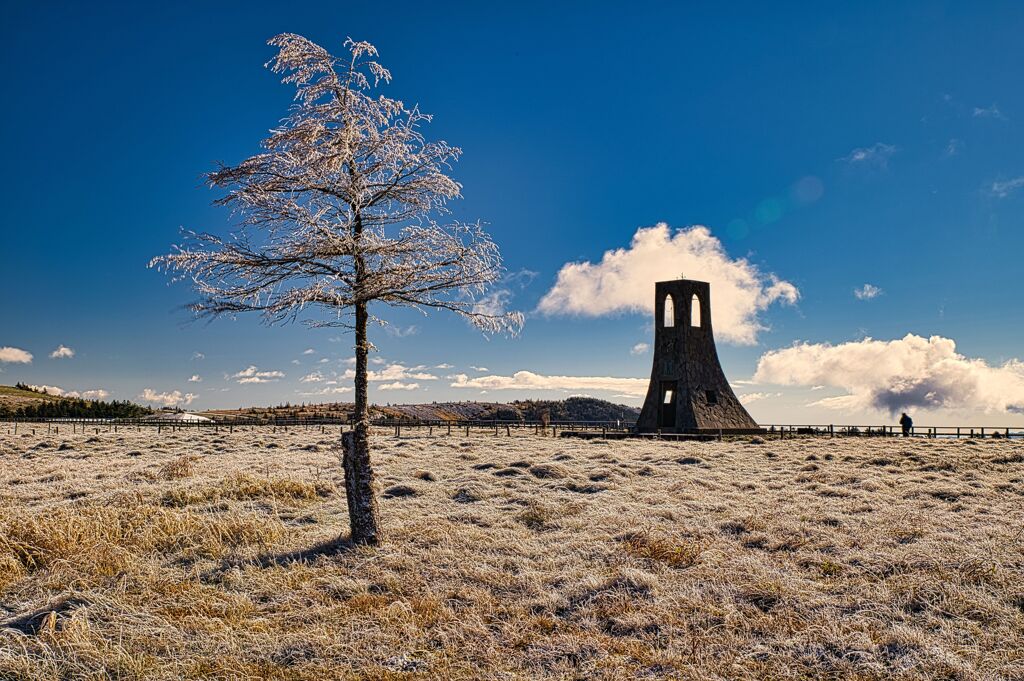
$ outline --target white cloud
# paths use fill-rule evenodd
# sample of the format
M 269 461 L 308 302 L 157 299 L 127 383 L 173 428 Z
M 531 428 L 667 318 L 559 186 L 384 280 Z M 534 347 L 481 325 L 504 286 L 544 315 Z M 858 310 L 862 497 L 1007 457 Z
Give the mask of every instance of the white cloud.
M 879 142 L 874 144 L 869 147 L 854 149 L 847 155 L 838 159 L 852 165 L 871 166 L 886 168 L 889 160 L 899 149 L 895 146 Z
M 307 396 L 315 396 L 334 395 L 352 392 L 354 388 L 347 386 L 340 387 L 326 387 L 318 391 L 306 392 L 299 392 L 300 395 Z
M 204 354 L 200 352 L 194 352 L 191 358 L 193 360 L 201 360 L 205 359 L 205 354 Z
M 1024 176 L 1020 176 L 1009 180 L 993 182 L 990 191 L 991 195 L 998 198 L 1005 198 L 1019 189 L 1024 188 Z
M 40 385 L 30 385 L 29 388 L 38 392 L 45 392 L 50 395 L 61 397 L 90 400 L 104 400 L 111 395 L 108 391 L 101 389 L 92 389 L 83 391 L 69 390 L 65 390 L 58 386 Z
M 368 381 L 388 381 L 417 380 L 437 380 L 437 376 L 425 371 L 426 367 L 422 365 L 410 368 L 397 363 L 389 365 L 380 371 L 368 370 Z
M 108 391 L 101 389 L 85 390 L 81 394 L 81 398 L 89 400 L 104 400 L 111 395 Z
M 948 143 L 945 150 L 945 156 L 953 156 L 959 153 L 959 152 L 963 147 L 963 141 L 956 138 L 951 138 Z
M 399 338 L 415 335 L 419 332 L 419 326 L 413 325 L 404 328 L 391 325 L 385 325 L 385 331 L 388 335 Z
M 877 297 L 883 293 L 882 289 L 869 283 L 865 283 L 861 288 L 853 290 L 854 296 L 859 300 L 870 300 Z
M 168 393 L 157 392 L 150 388 L 145 388 L 142 393 L 138 395 L 137 399 L 146 403 L 169 407 L 182 405 L 187 406 L 199 396 L 191 393 L 183 394 L 177 390 Z
M 648 352 L 650 348 L 649 344 L 645 342 L 641 342 L 636 344 L 631 348 L 630 353 L 632 355 L 640 355 L 644 354 Z
M 782 396 L 782 392 L 751 392 L 753 393 L 742 394 L 737 396 L 741 402 L 745 404 L 763 400 Z
M 566 314 L 598 316 L 624 312 L 643 312 L 653 314 L 655 281 L 678 279 L 682 273 L 691 278 L 707 281 L 711 284 L 713 321 L 716 333 L 721 340 L 741 344 L 754 344 L 758 332 L 765 328 L 758 319 L 758 314 L 775 302 L 794 304 L 800 296 L 797 288 L 790 283 L 762 273 L 757 266 L 744 259 L 731 259 L 717 238 L 705 227 L 699 226 L 673 231 L 664 222 L 653 227 L 638 229 L 629 247 L 606 251 L 599 263 L 583 262 L 567 263 L 559 271 L 556 282 L 540 301 L 538 309 L 547 315 Z
M 999 119 L 1000 120 L 1006 120 L 1007 118 L 995 103 L 990 106 L 988 107 L 974 107 L 972 114 L 975 117 Z
M 36 385 L 32 384 L 27 386 L 32 390 L 38 392 L 45 392 L 46 394 L 58 396 L 78 397 L 78 393 L 73 391 L 69 392 L 57 386 L 43 385 Z
M 75 353 L 73 349 L 68 347 L 61 344 L 55 350 L 51 352 L 49 356 L 56 359 L 63 358 L 69 358 L 74 357 Z
M 449 369 L 454 368 L 454 365 L 446 363 L 442 363 L 434 366 L 436 367 L 434 368 L 441 369 Z
M 303 355 L 310 355 L 315 354 L 315 350 L 311 348 L 309 348 L 302 352 Z
M 0 362 L 9 363 L 31 363 L 34 355 L 22 349 L 6 346 L 0 348 Z
M 490 375 L 470 378 L 467 374 L 456 374 L 450 387 L 491 390 L 524 390 L 528 391 L 547 390 L 595 390 L 610 391 L 626 395 L 637 396 L 646 395 L 649 379 L 630 378 L 575 376 L 549 376 L 527 371 L 519 371 L 510 376 Z
M 420 387 L 418 383 L 405 383 L 398 381 L 394 381 L 396 382 L 386 383 L 377 387 L 383 391 L 399 390 L 408 391 L 416 390 Z
M 1024 414 L 1024 362 L 1013 358 L 1000 366 L 993 366 L 981 359 L 969 358 L 957 353 L 954 340 L 938 336 L 927 338 L 909 334 L 902 339 L 883 341 L 868 338 L 836 345 L 804 343 L 766 353 L 759 360 L 755 378 L 760 383 L 809 386 L 824 385 L 845 389 L 849 394 L 820 400 L 813 405 L 845 410 L 868 409 L 892 413 L 911 408 L 972 412 Z
M 254 384 L 275 382 L 286 375 L 283 372 L 275 370 L 267 371 L 260 371 L 256 366 L 250 365 L 249 367 L 233 375 L 232 378 L 235 378 L 239 384 Z
M 188 382 L 190 382 L 197 383 L 202 382 L 202 377 L 197 374 L 193 374 L 188 380 Z
M 300 380 L 301 383 L 308 383 L 321 382 L 325 380 L 323 376 L 318 370 L 317 372 L 313 372 L 302 377 Z
M 470 369 L 480 372 L 486 372 L 490 370 L 486 367 L 480 366 L 470 366 Z
M 495 316 L 500 316 L 507 313 L 509 304 L 515 296 L 513 288 L 521 290 L 526 288 L 537 276 L 537 272 L 524 269 L 509 273 L 502 277 L 499 283 L 499 287 L 492 290 L 479 300 L 473 308 L 473 313 Z
M 498 289 L 489 293 L 480 299 L 474 306 L 473 313 L 487 315 L 498 316 L 504 315 L 507 311 L 507 307 L 513 296 L 513 292 L 508 289 Z
M 438 376 L 427 372 L 425 365 L 418 365 L 414 367 L 407 367 L 401 364 L 393 363 L 380 370 L 368 370 L 367 375 L 368 381 L 372 382 L 420 380 L 437 380 Z M 344 380 L 350 380 L 355 378 L 355 369 L 349 368 L 337 376 Z

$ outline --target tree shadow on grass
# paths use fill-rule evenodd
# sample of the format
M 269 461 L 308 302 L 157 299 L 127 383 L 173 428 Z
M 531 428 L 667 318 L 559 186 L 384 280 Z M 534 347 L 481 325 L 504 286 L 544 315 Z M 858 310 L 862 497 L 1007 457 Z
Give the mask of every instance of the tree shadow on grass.
M 357 546 L 347 537 L 338 537 L 306 548 L 282 553 L 270 553 L 259 555 L 252 563 L 262 568 L 285 565 L 296 562 L 303 563 L 311 562 L 321 557 L 332 557 L 344 555 L 354 550 Z
M 274 567 L 284 567 L 297 563 L 305 564 L 313 562 L 321 558 L 339 557 L 348 554 L 357 547 L 348 537 L 340 537 L 334 539 L 318 543 L 308 547 L 287 552 L 262 554 L 252 558 L 229 558 L 221 561 L 219 565 L 202 575 L 201 580 L 206 583 L 221 583 L 230 571 L 250 567 L 262 569 L 268 569 Z

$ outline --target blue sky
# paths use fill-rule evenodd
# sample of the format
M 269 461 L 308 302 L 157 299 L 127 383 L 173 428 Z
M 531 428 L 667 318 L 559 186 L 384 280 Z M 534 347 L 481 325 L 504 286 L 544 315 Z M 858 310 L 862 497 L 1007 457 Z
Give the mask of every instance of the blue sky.
M 193 394 L 189 408 L 343 399 L 311 394 L 344 387 L 352 337 L 302 326 L 264 328 L 254 318 L 187 324 L 188 287 L 172 285 L 145 264 L 177 242 L 179 227 L 224 233 L 232 222 L 198 178 L 218 160 L 237 162 L 257 151 L 259 142 L 285 112 L 293 92 L 262 66 L 274 53 L 264 42 L 279 31 L 298 32 L 340 53 L 345 36 L 374 42 L 395 79 L 385 92 L 436 116 L 426 133 L 464 148 L 455 172 L 466 198 L 452 206 L 458 218 L 486 221 L 507 262 L 512 306 L 529 314 L 521 337 L 486 339 L 449 315 L 389 314 L 394 332 L 375 331 L 379 376 L 370 393 L 378 403 L 589 395 L 637 403 L 616 384 L 584 378 L 646 378 L 650 371 L 651 320 L 630 298 L 604 303 L 586 298 L 588 282 L 558 280 L 567 263 L 591 262 L 594 278 L 619 269 L 638 287 L 657 271 L 630 247 L 638 229 L 666 223 L 661 251 L 687 262 L 701 233 L 685 230 L 703 224 L 720 244 L 713 277 L 696 260 L 683 273 L 712 281 L 713 308 L 718 311 L 716 276 L 753 275 L 744 321 L 731 330 L 714 318 L 723 365 L 755 417 L 764 422 L 880 421 L 900 399 L 928 419 L 1016 424 L 1024 407 L 1024 308 L 1019 295 L 1024 247 L 1024 98 L 1019 79 L 1024 59 L 1024 7 L 1014 3 L 864 3 L 810 7 L 806 4 L 392 3 L 383 8 L 365 3 L 248 3 L 96 6 L 28 3 L 6 7 L 1 52 L 5 75 L 2 121 L 0 296 L 0 383 L 24 382 L 135 399 L 142 395 Z M 602 314 L 564 314 L 537 306 L 559 281 L 561 294 Z M 799 292 L 758 304 L 775 277 Z M 610 249 L 626 249 L 622 264 L 601 260 Z M 73 357 L 49 357 L 61 344 L 75 351 Z M 526 387 L 520 370 L 538 376 Z

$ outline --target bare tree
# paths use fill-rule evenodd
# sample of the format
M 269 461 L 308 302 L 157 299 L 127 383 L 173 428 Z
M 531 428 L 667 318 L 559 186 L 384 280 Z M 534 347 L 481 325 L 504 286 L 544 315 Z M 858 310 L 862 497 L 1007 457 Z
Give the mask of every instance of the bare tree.
M 190 306 L 198 316 L 213 317 L 257 310 L 268 324 L 302 320 L 314 326 L 340 326 L 355 329 L 355 410 L 353 431 L 343 437 L 343 460 L 352 541 L 376 545 L 381 539 L 369 451 L 369 417 L 367 388 L 368 322 L 384 323 L 370 305 L 449 309 L 487 332 L 517 332 L 523 324 L 523 315 L 496 310 L 484 303 L 485 290 L 504 273 L 498 248 L 479 224 L 437 221 L 448 214 L 447 201 L 460 197 L 461 185 L 446 174 L 462 151 L 444 142 L 427 142 L 419 128 L 431 117 L 386 96 L 371 96 L 370 91 L 392 77 L 376 60 L 377 51 L 370 43 L 345 41 L 349 54 L 340 59 L 302 36 L 282 33 L 268 41 L 279 53 L 266 65 L 298 89 L 291 112 L 263 143 L 264 151 L 235 166 L 222 166 L 207 175 L 210 185 L 227 191 L 215 204 L 232 207 L 241 221 L 240 229 L 225 240 L 209 234 L 189 232 L 187 243 L 149 263 L 181 279 L 190 279 L 200 298 Z

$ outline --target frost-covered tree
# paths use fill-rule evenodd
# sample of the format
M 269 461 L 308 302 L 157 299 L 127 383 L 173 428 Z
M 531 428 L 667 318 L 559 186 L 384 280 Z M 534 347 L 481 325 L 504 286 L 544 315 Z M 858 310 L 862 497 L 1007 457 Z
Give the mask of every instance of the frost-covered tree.
M 198 316 L 217 316 L 256 311 L 270 324 L 301 320 L 315 326 L 342 326 L 355 330 L 354 429 L 342 438 L 343 460 L 352 541 L 373 545 L 381 540 L 368 443 L 369 419 L 367 387 L 368 323 L 386 323 L 375 314 L 384 305 L 426 310 L 433 307 L 455 312 L 486 332 L 517 332 L 523 322 L 522 314 L 498 311 L 484 301 L 486 288 L 503 274 L 498 248 L 480 225 L 446 221 L 447 202 L 460 196 L 461 185 L 447 174 L 462 151 L 442 141 L 428 142 L 419 129 L 431 117 L 394 99 L 370 94 L 392 75 L 374 60 L 378 52 L 370 43 L 346 41 L 347 54 L 342 59 L 300 35 L 280 34 L 269 41 L 279 52 L 267 65 L 298 90 L 291 111 L 263 142 L 264 151 L 234 166 L 222 166 L 207 175 L 210 185 L 227 191 L 216 203 L 234 209 L 241 226 L 227 238 L 187 231 L 187 243 L 149 263 L 181 279 L 190 279 L 200 298 L 190 306 Z

